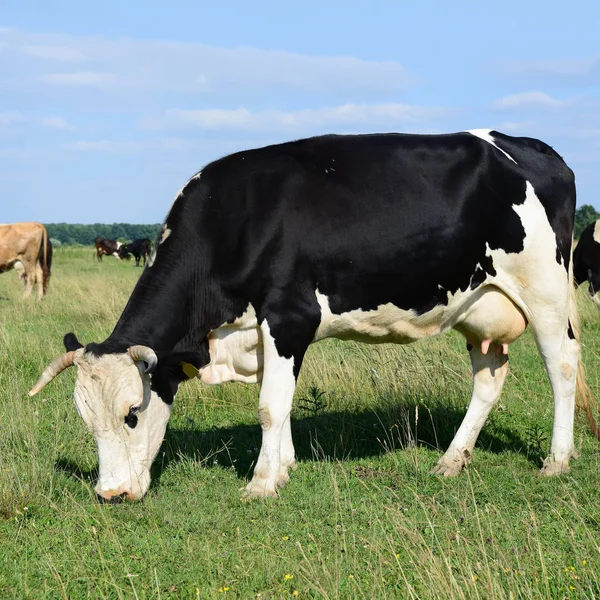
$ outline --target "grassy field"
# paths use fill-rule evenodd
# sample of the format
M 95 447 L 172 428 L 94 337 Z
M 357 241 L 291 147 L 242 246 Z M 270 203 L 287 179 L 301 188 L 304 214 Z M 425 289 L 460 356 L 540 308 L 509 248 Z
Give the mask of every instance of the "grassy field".
M 593 439 L 581 415 L 576 422 L 576 447 L 582 452 L 569 475 L 547 480 L 536 473 L 548 448 L 552 418 L 551 389 L 531 335 L 527 332 L 511 349 L 511 369 L 501 401 L 482 432 L 471 469 L 455 479 L 443 479 L 429 474 L 459 425 L 471 394 L 470 364 L 463 339 L 454 334 L 406 347 L 362 345 L 329 341 L 311 347 L 300 380 L 293 415 L 293 433 L 300 466 L 278 500 L 241 502 L 240 494 L 259 452 L 260 432 L 256 415 L 258 387 L 233 384 L 210 388 L 195 381 L 181 386 L 163 446 L 153 469 L 153 484 L 143 502 L 102 505 L 95 499 L 96 453 L 93 440 L 72 406 L 74 369 L 66 372 L 32 400 L 26 395 L 45 365 L 62 351 L 62 335 L 74 330 L 82 342 L 101 341 L 110 333 L 141 270 L 108 257 L 98 264 L 91 249 L 58 248 L 48 298 L 42 303 L 21 300 L 22 286 L 13 271 L 0 277 L 0 598 L 434 598 L 520 599 L 525 598 L 598 598 L 600 594 L 600 444 Z M 600 398 L 600 313 L 580 289 L 585 361 L 591 388 Z

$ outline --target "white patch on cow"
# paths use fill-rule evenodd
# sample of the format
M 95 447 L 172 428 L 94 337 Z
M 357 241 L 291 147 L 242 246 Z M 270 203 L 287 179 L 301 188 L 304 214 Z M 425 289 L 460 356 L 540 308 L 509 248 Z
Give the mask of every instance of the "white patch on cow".
M 148 261 L 147 265 L 149 268 L 152 267 L 155 261 L 157 252 L 157 248 L 155 244 L 150 255 Z
M 94 436 L 99 456 L 99 477 L 95 492 L 106 498 L 126 494 L 132 499 L 142 498 L 150 483 L 150 467 L 161 445 L 171 409 L 150 387 L 150 378 L 144 372 L 143 363 L 135 363 L 127 354 L 112 354 L 96 357 L 80 349 L 75 356 L 75 363 L 78 368 L 74 397 L 77 410 Z M 139 406 L 137 426 L 132 429 L 124 422 L 131 406 Z
M 227 323 L 210 332 L 208 336 L 210 359 L 210 363 L 201 370 L 198 376 L 202 382 L 209 384 L 218 384 L 229 381 L 234 381 L 246 383 L 256 383 L 262 380 L 263 364 L 263 353 L 262 338 L 253 305 L 249 304 L 244 314 L 232 323 Z
M 600 220 L 597 220 L 595 224 L 594 229 L 593 238 L 595 242 L 600 244 Z
M 556 261 L 557 243 L 555 234 L 548 220 L 546 212 L 530 182 L 526 182 L 526 194 L 524 203 L 513 205 L 513 209 L 519 216 L 525 231 L 524 248 L 520 253 L 508 253 L 501 249 L 491 250 L 488 244 L 486 254 L 492 258 L 497 274 L 494 278 L 494 283 L 504 291 L 523 311 L 529 322 L 531 316 L 529 306 L 535 308 L 540 303 L 546 308 L 556 307 L 552 312 L 560 319 L 569 312 L 566 306 L 568 299 L 563 292 L 565 284 L 568 280 L 568 275 L 564 266 Z M 527 305 L 521 300 L 525 295 L 528 299 Z
M 178 199 L 183 196 L 188 185 L 193 181 L 201 178 L 202 171 L 200 171 L 187 180 L 183 186 L 180 189 L 175 196 L 171 206 L 171 211 Z
M 377 309 L 365 311 L 360 308 L 340 314 L 334 314 L 331 310 L 328 297 L 317 290 L 315 294 L 321 309 L 321 321 L 313 339 L 315 342 L 329 337 L 333 337 L 344 340 L 352 340 L 370 343 L 408 343 L 426 337 L 437 335 L 449 329 L 452 325 L 452 321 L 447 316 L 453 313 L 455 304 L 462 304 L 462 298 L 469 292 L 459 292 L 453 296 L 448 292 L 449 299 L 454 297 L 455 301 L 451 306 L 439 305 L 427 313 L 420 315 L 415 310 L 403 310 L 390 303 L 379 305 Z
M 170 228 L 164 227 L 163 230 L 159 243 L 160 244 L 162 244 L 170 235 L 172 231 Z
M 474 129 L 472 130 L 468 130 L 467 132 L 489 143 L 501 152 L 510 160 L 516 164 L 516 161 L 505 151 L 498 147 L 494 138 L 491 134 L 491 129 Z

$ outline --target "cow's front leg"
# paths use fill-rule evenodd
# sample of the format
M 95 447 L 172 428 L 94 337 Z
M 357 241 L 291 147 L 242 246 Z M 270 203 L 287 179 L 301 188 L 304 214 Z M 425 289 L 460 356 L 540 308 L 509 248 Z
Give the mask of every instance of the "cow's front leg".
M 252 479 L 245 488 L 244 497 L 254 497 L 277 496 L 277 488 L 288 481 L 287 470 L 293 462 L 293 445 L 291 441 L 291 431 L 289 421 L 296 381 L 294 371 L 294 358 L 280 357 L 266 319 L 261 325 L 264 349 L 264 370 L 260 393 L 258 416 L 262 431 L 262 445 Z

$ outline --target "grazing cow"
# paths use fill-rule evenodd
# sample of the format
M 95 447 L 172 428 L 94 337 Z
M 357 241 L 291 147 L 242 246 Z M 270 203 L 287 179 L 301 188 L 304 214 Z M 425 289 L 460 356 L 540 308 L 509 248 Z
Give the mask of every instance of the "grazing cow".
M 146 261 L 150 254 L 152 249 L 151 241 L 145 237 L 141 239 L 137 239 L 130 243 L 120 247 L 119 254 L 121 258 L 129 258 L 129 254 L 132 254 L 135 258 L 136 262 L 136 266 L 139 266 L 140 259 L 143 259 L 143 264 L 146 265 Z
M 555 415 L 550 451 L 541 471 L 547 476 L 567 471 L 574 452 L 573 430 L 576 387 L 585 392 L 584 378 L 578 375 L 580 350 L 571 263 L 575 197 L 574 174 L 552 148 L 536 139 L 510 137 L 487 129 L 448 135 L 383 134 L 316 137 L 234 154 L 214 162 L 192 177 L 175 199 L 149 261 L 111 335 L 105 341 L 82 346 L 72 333 L 64 337 L 66 351 L 47 368 L 29 394 L 34 395 L 65 368 L 78 366 L 74 397 L 77 409 L 95 437 L 99 459 L 99 480 L 95 489 L 102 498 L 142 498 L 150 484 L 150 466 L 159 449 L 179 384 L 194 375 L 210 385 L 226 381 L 261 382 L 258 415 L 264 437 L 257 463 L 245 493 L 249 496 L 272 496 L 289 480 L 288 471 L 296 466 L 289 418 L 296 381 L 308 345 L 328 337 L 374 343 L 406 343 L 454 329 L 465 335 L 473 369 L 473 393 L 465 418 L 434 472 L 454 476 L 470 462 L 477 437 L 499 395 L 508 371 L 508 347 L 530 323 L 553 387 Z
M 574 251 L 573 258 L 573 270 L 576 286 L 588 280 L 589 285 L 589 292 L 597 306 L 600 307 L 600 219 L 591 224 L 584 230 Z
M 39 300 L 47 293 L 51 273 L 52 257 L 52 246 L 43 225 L 36 222 L 23 222 L 6 225 L 0 225 L 0 273 L 15 268 L 25 284 L 25 297 L 29 296 L 35 284 L 37 284 Z
M 97 261 L 102 261 L 102 255 L 112 255 L 119 260 L 121 259 L 119 251 L 123 244 L 120 242 L 113 240 L 107 239 L 100 236 L 95 239 L 96 255 Z

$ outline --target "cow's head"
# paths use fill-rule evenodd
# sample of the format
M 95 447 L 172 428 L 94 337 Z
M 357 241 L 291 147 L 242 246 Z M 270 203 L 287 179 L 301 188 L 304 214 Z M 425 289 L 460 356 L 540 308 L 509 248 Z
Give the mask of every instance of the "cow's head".
M 95 490 L 101 498 L 108 500 L 124 497 L 133 500 L 142 498 L 150 486 L 150 467 L 160 448 L 170 414 L 172 401 L 180 383 L 192 374 L 188 363 L 197 364 L 200 359 L 196 353 L 171 353 L 159 355 L 147 346 L 132 346 L 123 352 L 100 352 L 101 345 L 90 344 L 85 349 L 72 334 L 66 334 L 65 341 L 66 352 L 47 367 L 29 395 L 35 395 L 68 366 L 76 365 L 78 370 L 74 393 L 76 409 L 94 436 L 99 458 L 99 478 Z

